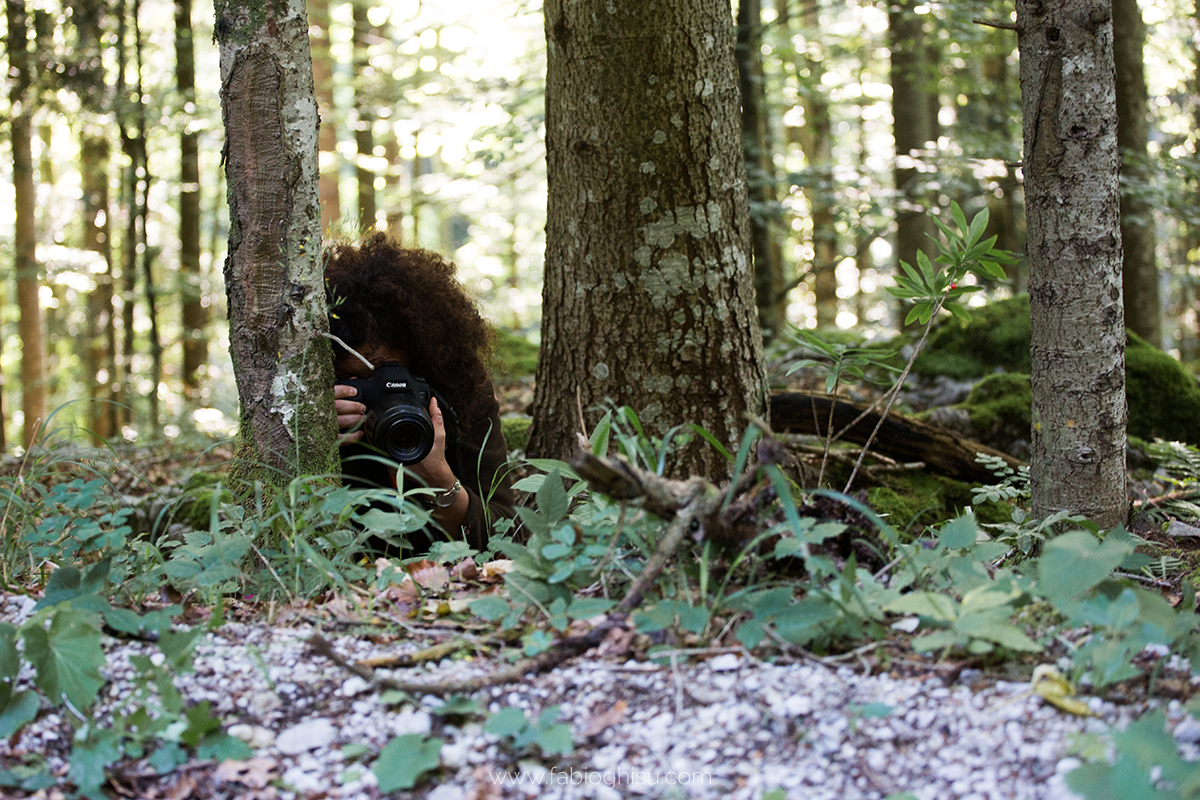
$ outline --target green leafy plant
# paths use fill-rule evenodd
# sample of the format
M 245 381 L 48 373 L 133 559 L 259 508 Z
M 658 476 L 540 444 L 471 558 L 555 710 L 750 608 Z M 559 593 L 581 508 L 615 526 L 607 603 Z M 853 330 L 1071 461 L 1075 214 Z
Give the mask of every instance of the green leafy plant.
M 439 756 L 444 740 L 418 734 L 405 734 L 394 738 L 385 745 L 377 758 L 373 771 L 378 781 L 378 787 L 381 792 L 386 793 L 415 787 L 426 775 L 439 767 Z
M 560 714 L 559 706 L 551 706 L 543 711 L 535 720 L 530 720 L 522 710 L 510 707 L 503 708 L 491 716 L 484 725 L 484 731 L 509 740 L 514 751 L 521 752 L 536 747 L 543 755 L 568 754 L 574 750 L 574 743 L 569 725 L 556 722 Z

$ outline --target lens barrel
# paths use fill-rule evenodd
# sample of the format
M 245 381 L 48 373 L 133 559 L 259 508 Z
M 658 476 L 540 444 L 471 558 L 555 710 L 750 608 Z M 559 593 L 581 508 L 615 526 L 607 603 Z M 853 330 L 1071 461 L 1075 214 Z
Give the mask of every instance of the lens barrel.
M 434 442 L 434 430 L 431 418 L 426 409 L 413 405 L 395 405 L 368 413 L 364 426 L 367 440 L 403 466 L 423 461 L 431 450 Z

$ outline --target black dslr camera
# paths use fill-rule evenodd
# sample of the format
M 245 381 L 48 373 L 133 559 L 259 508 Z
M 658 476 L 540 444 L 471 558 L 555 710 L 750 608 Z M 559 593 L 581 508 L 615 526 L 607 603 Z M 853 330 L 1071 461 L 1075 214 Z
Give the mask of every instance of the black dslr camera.
M 364 440 L 404 466 L 422 461 L 431 451 L 434 441 L 434 429 L 428 409 L 432 393 L 428 384 L 422 379 L 413 375 L 402 365 L 396 362 L 385 362 L 374 369 L 372 375 L 366 379 L 349 379 L 338 382 L 355 388 L 359 391 L 354 399 L 367 406 L 368 411 L 363 424 Z

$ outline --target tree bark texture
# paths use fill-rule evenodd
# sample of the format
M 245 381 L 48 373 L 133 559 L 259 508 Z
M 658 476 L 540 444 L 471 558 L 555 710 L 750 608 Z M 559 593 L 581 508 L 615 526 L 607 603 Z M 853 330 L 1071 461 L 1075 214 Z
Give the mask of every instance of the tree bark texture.
M 1033 515 L 1039 518 L 1065 508 L 1107 527 L 1124 521 L 1127 509 L 1125 460 L 1124 327 L 1121 281 L 1117 131 L 1112 17 L 1108 0 L 1017 0 L 1024 135 L 1024 166 L 1030 271 L 1033 420 L 1031 470 Z
M 180 135 L 181 180 L 180 193 L 180 254 L 182 337 L 183 341 L 182 376 L 185 393 L 190 399 L 198 396 L 201 383 L 201 371 L 208 361 L 208 345 L 206 331 L 208 316 L 201 270 L 201 204 L 199 162 L 199 132 L 189 125 Z M 192 0 L 175 0 L 175 41 L 177 86 L 185 108 L 185 114 L 189 120 L 195 111 L 195 72 L 192 17 Z
M 1122 160 L 1121 167 L 1120 229 L 1122 238 L 1124 311 L 1126 325 L 1157 348 L 1162 346 L 1162 310 L 1160 305 L 1154 212 L 1146 194 L 1153 177 L 1147 150 L 1149 134 L 1149 111 L 1143 52 L 1146 29 L 1137 0 L 1112 0 L 1114 40 L 1114 58 L 1116 69 L 1117 141 Z
M 32 74 L 28 44 L 29 28 L 26 7 L 22 0 L 6 0 L 7 46 L 11 81 L 9 98 L 12 111 L 10 126 L 12 147 L 15 212 L 13 255 L 19 318 L 19 331 L 22 349 L 21 359 L 22 409 L 24 417 L 21 446 L 28 447 L 36 442 L 40 426 L 46 419 L 46 396 L 45 385 L 47 356 L 44 324 L 39 295 L 39 268 L 36 258 L 36 199 L 32 150 L 31 94 Z
M 277 486 L 300 474 L 326 474 L 337 469 L 336 426 L 332 401 L 332 355 L 326 338 L 327 322 L 321 258 L 320 210 L 318 206 L 317 116 L 308 43 L 308 25 L 303 0 L 288 0 L 287 4 L 263 5 L 242 0 L 226 0 L 216 5 L 222 80 L 221 99 L 226 132 L 225 153 L 231 228 L 225 274 L 230 320 L 230 349 L 240 398 L 240 465 L 253 477 Z
M 673 425 L 696 422 L 728 447 L 736 447 L 747 425 L 746 414 L 766 415 L 765 370 L 755 304 L 732 21 L 728 4 L 717 0 L 681 0 L 615 4 L 547 0 L 544 24 L 548 41 L 547 144 L 549 190 L 542 337 L 529 452 L 562 458 L 575 452 L 581 407 L 590 426 L 600 417 L 596 407 L 608 401 L 633 408 L 649 432 L 661 435 Z M 727 477 L 729 464 L 711 447 L 692 444 L 673 464 L 674 471 Z

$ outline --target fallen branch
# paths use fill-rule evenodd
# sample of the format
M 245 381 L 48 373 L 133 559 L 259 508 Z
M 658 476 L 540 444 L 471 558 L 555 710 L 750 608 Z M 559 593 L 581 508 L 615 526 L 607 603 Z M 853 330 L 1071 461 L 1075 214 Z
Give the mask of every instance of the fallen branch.
M 996 480 L 990 469 L 976 462 L 976 455 L 980 453 L 1001 458 L 1013 469 L 1021 465 L 1020 460 L 986 445 L 965 438 L 951 430 L 893 412 L 884 419 L 878 412 L 864 413 L 865 405 L 822 394 L 799 392 L 784 392 L 771 395 L 771 421 L 774 431 L 825 437 L 828 426 L 837 429 L 849 425 L 842 438 L 851 442 L 862 444 L 868 442 L 877 426 L 879 431 L 873 446 L 876 451 L 899 462 L 923 461 L 929 471 L 960 480 L 988 484 Z

